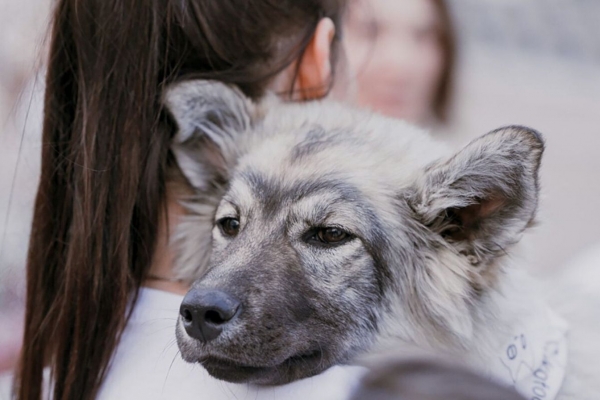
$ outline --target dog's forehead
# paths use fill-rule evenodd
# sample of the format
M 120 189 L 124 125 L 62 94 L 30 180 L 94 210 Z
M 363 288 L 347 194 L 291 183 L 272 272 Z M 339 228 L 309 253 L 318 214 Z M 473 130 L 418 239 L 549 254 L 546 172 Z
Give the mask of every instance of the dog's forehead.
M 276 216 L 286 216 L 291 211 L 300 212 L 304 215 L 318 215 L 320 210 L 322 215 L 336 211 L 369 207 L 368 201 L 353 183 L 341 177 L 326 175 L 312 176 L 309 180 L 301 174 L 294 174 L 283 171 L 274 172 L 249 167 L 238 171 L 231 183 L 230 189 L 225 198 L 243 211 L 252 210 L 256 214 L 261 214 L 265 218 L 269 219 Z
M 285 127 L 266 135 L 254 145 L 240 161 L 238 170 L 252 171 L 254 176 L 259 175 L 271 181 L 293 182 L 328 181 L 344 182 L 365 192 L 376 193 L 385 188 L 394 187 L 399 188 L 409 183 L 417 172 L 429 163 L 435 153 L 430 145 L 428 151 L 422 152 L 422 141 L 428 142 L 425 135 L 415 135 L 413 131 L 402 129 L 402 124 L 396 132 L 383 124 L 370 124 L 355 126 L 342 125 L 334 127 L 313 123 L 285 131 Z M 273 129 L 268 126 L 262 129 Z
M 322 200 L 367 204 L 377 204 L 377 209 L 386 212 L 386 203 L 405 187 L 411 184 L 424 167 L 440 156 L 440 146 L 431 140 L 422 130 L 402 122 L 332 103 L 310 104 L 302 105 L 278 105 L 270 108 L 265 117 L 247 138 L 243 155 L 238 162 L 231 185 L 232 193 L 239 194 L 238 199 L 250 201 L 260 200 L 264 205 L 275 206 L 317 193 Z

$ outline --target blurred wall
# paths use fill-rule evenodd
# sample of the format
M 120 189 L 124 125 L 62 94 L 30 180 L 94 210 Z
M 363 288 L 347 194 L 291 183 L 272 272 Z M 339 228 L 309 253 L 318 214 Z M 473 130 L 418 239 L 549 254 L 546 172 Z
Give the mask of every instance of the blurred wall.
M 447 139 L 461 143 L 503 125 L 518 124 L 530 126 L 545 134 L 546 150 L 541 171 L 542 193 L 539 216 L 539 225 L 526 235 L 522 248 L 531 265 L 538 271 L 548 272 L 566 264 L 575 254 L 600 241 L 600 215 L 597 211 L 600 196 L 600 0 L 451 0 L 461 40 L 461 60 L 459 69 L 456 125 Z

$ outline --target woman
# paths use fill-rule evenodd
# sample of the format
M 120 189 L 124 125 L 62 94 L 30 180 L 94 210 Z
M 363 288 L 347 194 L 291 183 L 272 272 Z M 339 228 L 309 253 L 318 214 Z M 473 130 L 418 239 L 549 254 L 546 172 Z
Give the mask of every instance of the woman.
M 269 89 L 290 100 L 306 100 L 323 97 L 329 90 L 338 47 L 343 0 L 218 0 L 59 0 L 56 4 L 46 85 L 41 178 L 37 196 L 27 267 L 27 294 L 24 345 L 15 386 L 17 399 L 40 399 L 45 389 L 51 391 L 54 399 L 110 398 L 107 393 L 127 393 L 157 377 L 140 377 L 127 388 L 105 387 L 113 369 L 131 371 L 152 360 L 132 360 L 121 344 L 142 285 L 182 294 L 188 285 L 174 280 L 167 243 L 166 215 L 172 224 L 178 210 L 167 189 L 167 173 L 174 165 L 168 147 L 175 129 L 161 105 L 161 92 L 172 82 L 193 78 L 214 79 L 238 86 L 247 95 L 256 99 Z M 159 291 L 146 291 L 146 312 L 161 311 L 161 299 L 151 299 Z M 170 393 L 181 398 L 201 393 Z M 44 388 L 44 382 L 52 381 L 52 388 Z M 44 379 L 44 370 L 49 371 L 51 379 Z M 136 337 L 126 336 L 133 343 Z
M 355 74 L 357 83 L 356 94 L 358 103 L 387 115 L 408 120 L 421 125 L 431 125 L 448 122 L 450 118 L 450 105 L 452 94 L 452 83 L 455 58 L 455 45 L 451 18 L 444 0 L 368 0 L 353 0 L 347 20 L 345 32 L 346 38 L 348 64 Z

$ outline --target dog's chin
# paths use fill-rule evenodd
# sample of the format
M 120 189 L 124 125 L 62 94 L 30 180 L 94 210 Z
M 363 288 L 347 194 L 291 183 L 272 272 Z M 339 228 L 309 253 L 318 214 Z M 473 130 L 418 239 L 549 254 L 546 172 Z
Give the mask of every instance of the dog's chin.
M 215 356 L 209 356 L 203 357 L 197 361 L 207 370 L 210 375 L 218 379 L 234 383 L 249 383 L 259 385 L 280 385 L 319 374 L 331 365 L 325 361 L 324 354 L 320 351 L 313 351 L 313 352 L 301 354 L 290 357 L 280 364 L 275 366 L 260 366 L 250 365 L 228 359 Z

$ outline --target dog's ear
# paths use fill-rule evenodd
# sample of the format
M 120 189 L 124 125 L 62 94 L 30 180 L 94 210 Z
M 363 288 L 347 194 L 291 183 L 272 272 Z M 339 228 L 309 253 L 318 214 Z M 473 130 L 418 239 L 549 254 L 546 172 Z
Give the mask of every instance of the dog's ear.
M 431 165 L 417 182 L 409 196 L 409 202 L 421 222 L 454 246 L 474 264 L 485 263 L 505 252 L 506 247 L 517 242 L 525 229 L 532 224 L 537 208 L 539 192 L 538 172 L 544 147 L 543 137 L 533 129 L 517 126 L 511 126 L 491 132 L 473 141 L 449 160 Z
M 171 146 L 172 151 L 183 174 L 194 188 L 205 191 L 215 184 L 222 184 L 228 180 L 228 173 L 235 163 L 237 156 L 238 145 L 235 141 L 251 127 L 254 104 L 238 90 L 220 82 L 203 80 L 193 80 L 182 82 L 169 87 L 165 92 L 163 101 L 176 123 L 178 129 Z

